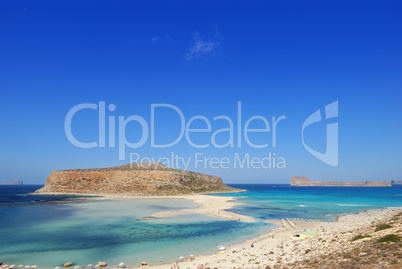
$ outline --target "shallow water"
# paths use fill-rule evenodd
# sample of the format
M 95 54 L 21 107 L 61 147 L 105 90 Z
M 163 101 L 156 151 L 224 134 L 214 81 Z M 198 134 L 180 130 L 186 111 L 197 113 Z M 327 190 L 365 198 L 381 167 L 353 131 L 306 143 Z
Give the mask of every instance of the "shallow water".
M 16 206 L 0 207 L 0 213 L 3 217 L 0 223 L 1 244 L 0 255 L 3 262 L 18 264 L 36 264 L 42 267 L 54 268 L 68 261 L 81 265 L 94 264 L 101 260 L 113 265 L 124 262 L 128 265 L 139 265 L 140 261 L 151 263 L 171 262 L 176 260 L 178 256 L 187 257 L 192 254 L 211 254 L 217 251 L 216 246 L 220 244 L 229 244 L 239 242 L 262 233 L 274 226 L 261 223 L 253 224 L 222 220 L 204 215 L 187 215 L 151 220 L 140 219 L 162 210 L 192 208 L 196 206 L 192 201 L 172 199 L 135 199 L 118 201 L 101 201 L 61 205 Z
M 391 207 L 402 207 L 402 187 L 295 187 L 288 185 L 261 185 L 245 185 L 230 185 L 234 187 L 249 190 L 246 192 L 241 192 L 233 194 L 223 194 L 237 197 L 239 202 L 245 204 L 230 210 L 240 214 L 247 214 L 257 218 L 266 219 L 295 218 L 303 218 L 322 219 L 331 221 L 341 214 L 360 212 L 371 209 L 375 209 Z
M 131 265 L 138 265 L 142 260 L 152 264 L 175 261 L 180 256 L 217 253 L 217 245 L 238 243 L 266 232 L 275 226 L 262 223 L 245 223 L 223 220 L 204 215 L 185 215 L 149 220 L 141 220 L 142 217 L 148 216 L 159 211 L 192 208 L 196 206 L 193 202 L 187 200 L 169 199 L 128 199 L 115 201 L 94 201 L 82 203 L 28 206 L 0 206 L 0 261 L 10 264 L 38 265 L 43 268 L 53 268 L 69 261 L 78 265 L 95 264 L 99 261 L 105 261 L 114 266 L 121 262 Z M 243 204 L 230 210 L 234 212 L 262 219 L 299 218 L 313 218 L 332 220 L 340 214 L 364 211 L 370 209 L 402 206 L 402 188 L 348 187 L 292 187 L 288 185 L 232 185 L 249 191 L 219 195 L 237 197 Z M 25 186 L 13 189 L 0 187 L 0 202 L 16 204 L 27 201 L 60 199 L 60 197 L 34 196 L 24 196 L 19 194 L 30 192 L 40 187 Z
M 57 196 L 47 195 L 29 195 L 29 193 L 33 193 L 44 185 L 0 185 L 0 206 L 9 205 L 32 204 L 43 202 L 62 200 L 68 198 L 73 198 L 78 196 L 59 195 Z

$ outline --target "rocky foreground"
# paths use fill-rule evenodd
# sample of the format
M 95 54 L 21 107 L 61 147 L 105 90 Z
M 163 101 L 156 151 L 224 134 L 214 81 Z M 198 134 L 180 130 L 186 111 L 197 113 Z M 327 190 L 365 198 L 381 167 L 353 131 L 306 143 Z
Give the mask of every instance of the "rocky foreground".
M 212 176 L 188 171 L 178 170 L 166 167 L 159 163 L 134 163 L 116 167 L 95 169 L 78 169 L 58 171 L 53 171 L 47 179 L 45 186 L 34 193 L 39 194 L 80 194 L 103 195 L 149 196 L 156 195 L 161 196 L 168 195 L 178 195 L 198 193 L 231 192 L 238 191 L 222 183 L 221 177 Z
M 306 254 L 304 259 L 284 265 L 276 265 L 272 268 L 348 268 L 348 269 L 357 268 L 371 269 L 378 268 L 402 268 L 402 209 L 395 212 L 386 213 L 383 219 L 376 217 L 374 212 L 367 213 L 367 216 L 373 216 L 371 223 L 366 226 L 359 227 L 360 225 L 356 223 L 357 229 L 350 229 L 335 231 L 325 234 L 314 240 L 315 242 L 310 249 L 304 250 Z

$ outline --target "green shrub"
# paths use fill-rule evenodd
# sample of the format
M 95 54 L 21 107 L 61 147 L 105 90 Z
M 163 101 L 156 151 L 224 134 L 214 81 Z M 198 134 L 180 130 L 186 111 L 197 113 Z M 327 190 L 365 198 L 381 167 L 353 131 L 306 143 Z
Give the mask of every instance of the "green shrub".
M 377 240 L 377 242 L 381 243 L 382 242 L 395 242 L 400 241 L 400 239 L 401 237 L 397 235 L 393 234 L 390 234 L 386 235 Z
M 362 235 L 360 234 L 356 236 L 351 239 L 351 241 L 355 241 L 361 239 L 369 237 L 373 237 L 369 235 Z
M 394 227 L 388 224 L 380 224 L 375 230 L 375 232 L 387 229 Z

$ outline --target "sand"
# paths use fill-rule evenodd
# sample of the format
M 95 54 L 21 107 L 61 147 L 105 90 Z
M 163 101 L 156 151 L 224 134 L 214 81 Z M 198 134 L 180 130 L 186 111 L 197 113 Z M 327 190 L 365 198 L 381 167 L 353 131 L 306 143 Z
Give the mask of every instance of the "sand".
M 192 201 L 199 205 L 199 207 L 192 209 L 188 209 L 167 211 L 163 211 L 152 215 L 152 217 L 157 217 L 157 218 L 173 216 L 177 215 L 196 214 L 206 214 L 215 217 L 230 220 L 235 220 L 245 222 L 255 222 L 259 221 L 253 218 L 253 217 L 242 215 L 227 211 L 226 210 L 240 204 L 235 202 L 235 198 L 231 197 L 214 196 L 202 195 L 192 195 L 190 196 L 178 196 L 173 198 L 175 198 L 191 200 Z

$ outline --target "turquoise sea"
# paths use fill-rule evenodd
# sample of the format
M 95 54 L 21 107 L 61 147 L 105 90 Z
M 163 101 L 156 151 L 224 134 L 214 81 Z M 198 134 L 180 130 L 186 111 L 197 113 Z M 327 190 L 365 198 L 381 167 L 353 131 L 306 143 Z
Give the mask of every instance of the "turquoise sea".
M 95 201 L 79 203 L 40 205 L 40 202 L 68 198 L 68 197 L 24 195 L 42 186 L 0 186 L 0 261 L 9 264 L 37 265 L 41 268 L 53 268 L 70 261 L 78 265 L 95 264 L 99 261 L 105 261 L 114 266 L 123 261 L 127 265 L 139 265 L 140 261 L 146 261 L 151 264 L 176 261 L 181 256 L 217 253 L 217 245 L 226 245 L 238 243 L 266 232 L 276 226 L 262 222 L 254 223 L 246 223 L 218 219 L 204 215 L 188 215 L 152 220 L 141 220 L 141 218 L 160 211 L 196 207 L 194 203 L 186 200 L 168 199 L 142 199 L 111 201 Z M 248 191 L 221 195 L 237 197 L 242 204 L 232 209 L 233 212 L 252 216 L 260 219 L 301 218 L 325 219 L 331 221 L 341 214 L 357 212 L 377 208 L 402 207 L 402 188 L 398 187 L 367 188 L 361 187 L 292 187 L 288 185 L 231 185 Z

